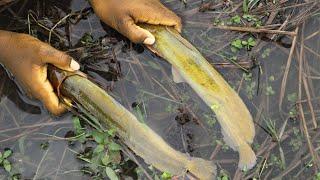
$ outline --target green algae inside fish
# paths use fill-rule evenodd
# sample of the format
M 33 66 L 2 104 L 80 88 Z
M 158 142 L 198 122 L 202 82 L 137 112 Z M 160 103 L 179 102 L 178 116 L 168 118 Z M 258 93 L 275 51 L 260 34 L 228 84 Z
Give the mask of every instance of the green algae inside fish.
M 149 49 L 172 64 L 172 68 L 173 78 L 175 82 L 187 82 L 197 93 L 208 106 L 214 111 L 221 126 L 225 142 L 233 149 L 238 151 L 240 160 L 238 166 L 242 169 L 251 169 L 256 163 L 256 157 L 250 145 L 253 141 L 255 134 L 254 126 L 251 114 L 239 96 L 201 54 L 198 50 L 180 35 L 177 31 L 170 27 L 155 25 L 150 25 L 142 24 L 141 26 L 151 32 L 157 40 L 153 46 L 148 46 Z
M 77 74 L 71 74 L 56 68 L 50 67 L 49 79 L 56 88 L 59 95 L 69 99 L 79 106 L 84 110 L 109 128 L 115 129 L 118 137 L 137 155 L 144 159 L 146 163 L 152 165 L 159 170 L 169 172 L 175 175 L 183 175 L 188 172 L 200 179 L 209 180 L 215 179 L 216 173 L 216 167 L 212 161 L 208 161 L 200 158 L 191 157 L 176 150 L 170 146 L 158 135 L 146 125 L 138 121 L 136 117 L 113 98 L 103 90 L 86 78 Z

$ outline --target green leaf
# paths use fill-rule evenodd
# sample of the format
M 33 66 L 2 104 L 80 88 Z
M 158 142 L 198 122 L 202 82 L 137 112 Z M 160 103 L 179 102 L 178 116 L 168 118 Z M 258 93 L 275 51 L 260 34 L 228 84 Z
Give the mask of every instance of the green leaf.
M 109 144 L 108 145 L 109 150 L 116 151 L 120 151 L 122 148 L 119 144 L 112 142 Z
M 111 162 L 110 157 L 108 154 L 105 154 L 101 159 L 102 164 L 106 166 Z
M 0 158 L 2 158 L 2 152 L 0 152 Z
M 110 129 L 106 132 L 112 137 L 115 137 L 116 133 L 116 129 Z
M 226 176 L 226 175 L 222 177 L 221 180 L 228 180 L 229 179 L 228 176 Z
M 103 137 L 105 137 L 104 134 L 98 131 L 94 131 L 93 130 L 92 135 L 94 139 L 97 143 L 102 144 L 103 143 L 105 138 Z
M 266 95 L 270 96 L 268 95 L 274 95 L 275 93 L 275 92 L 272 87 L 273 86 L 268 86 L 266 89 Z
M 235 48 L 239 49 L 243 48 L 242 41 L 240 39 L 236 39 L 232 41 L 231 46 L 235 47 Z
M 104 145 L 101 145 L 101 144 L 97 146 L 94 150 L 94 154 L 96 154 L 102 152 L 104 149 Z
M 265 58 L 269 56 L 271 51 L 271 50 L 272 49 L 268 48 L 264 50 L 262 54 L 262 58 Z
M 238 49 L 232 46 L 231 49 L 232 52 L 234 53 L 238 52 Z
M 251 37 L 250 37 L 247 42 L 248 42 L 248 45 L 252 47 L 256 45 L 256 41 Z
M 290 93 L 292 94 L 288 94 L 287 97 L 288 101 L 292 103 L 295 103 L 297 100 L 297 94 L 295 93 Z
M 272 74 L 270 77 L 269 75 L 269 81 L 271 81 L 271 82 L 275 80 L 275 78 Z
M 119 180 L 119 179 L 115 172 L 112 168 L 108 167 L 107 168 L 106 166 L 105 171 L 107 175 L 110 180 Z
M 74 116 L 72 120 L 73 121 L 73 125 L 75 130 L 76 135 L 79 135 L 83 133 L 84 132 L 80 122 L 80 119 L 76 116 Z
M 164 180 L 170 180 L 172 178 L 172 174 L 171 174 L 168 172 L 163 172 L 161 176 L 161 179 Z
M 320 180 L 320 173 L 319 171 L 316 175 L 316 180 Z
M 4 160 L 5 159 L 9 157 L 12 153 L 12 151 L 10 150 L 6 150 L 3 155 Z
M 231 21 L 235 24 L 240 24 L 241 22 L 241 17 L 238 15 L 234 16 L 231 18 Z
M 12 169 L 11 163 L 7 160 L 6 159 L 3 161 L 3 165 L 4 169 L 8 172 L 11 172 L 11 167 Z
M 246 41 L 241 41 L 242 46 L 243 45 L 247 45 L 249 43 Z

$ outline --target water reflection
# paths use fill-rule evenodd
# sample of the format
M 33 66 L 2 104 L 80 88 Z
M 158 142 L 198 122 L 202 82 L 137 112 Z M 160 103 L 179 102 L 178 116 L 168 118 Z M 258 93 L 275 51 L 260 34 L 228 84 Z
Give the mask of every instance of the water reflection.
M 187 84 L 176 84 L 172 82 L 170 65 L 141 46 L 132 44 L 125 38 L 118 33 L 102 23 L 90 10 L 88 2 L 84 0 L 64 1 L 66 0 L 52 1 L 39 0 L 41 1 L 22 1 L 12 5 L 12 11 L 18 12 L 17 16 L 27 17 L 29 9 L 33 11 L 36 18 L 40 22 L 50 26 L 71 12 L 86 10 L 88 14 L 75 24 L 71 22 L 56 29 L 60 36 L 66 37 L 67 41 L 60 42 L 58 37 L 54 36 L 51 44 L 65 50 L 81 62 L 83 71 L 127 108 L 141 118 L 170 144 L 177 149 L 195 156 L 199 156 L 207 159 L 214 158 L 220 167 L 228 171 L 232 177 L 236 170 L 238 157 L 236 153 L 223 144 L 220 129 L 211 111 L 192 90 Z M 57 137 L 63 137 L 72 127 L 70 113 L 58 118 L 51 117 L 40 104 L 23 96 L 13 81 L 9 79 L 2 67 L 0 73 L 0 152 L 5 146 L 14 150 L 14 164 L 24 178 L 33 178 L 36 174 L 38 178 L 61 179 L 69 178 L 73 179 L 86 178 L 79 170 L 85 165 L 76 159 L 75 154 L 65 140 Z M 289 111 L 295 114 L 294 107 L 295 101 L 289 101 L 298 90 L 297 75 L 297 56 L 294 57 L 287 81 L 287 89 L 284 99 L 283 110 L 279 112 L 278 103 L 282 77 L 290 50 L 274 42 L 264 42 L 260 49 L 256 48 L 249 52 L 240 52 L 239 60 L 251 63 L 252 59 L 259 59 L 259 65 L 251 71 L 251 75 L 244 76 L 244 72 L 231 64 L 227 68 L 216 66 L 230 84 L 235 88 L 248 106 L 255 119 L 257 134 L 254 145 L 261 163 L 268 156 L 267 149 L 276 146 L 271 152 L 278 156 L 269 158 L 275 167 L 279 162 L 279 148 L 266 131 L 260 127 L 268 127 L 273 121 L 278 130 L 284 126 L 285 119 Z M 230 56 L 230 52 L 224 52 L 232 40 L 239 37 L 238 33 L 215 29 L 211 28 L 213 12 L 199 13 L 197 9 L 201 5 L 201 0 L 189 0 L 186 7 L 179 1 L 168 0 L 163 2 L 182 17 L 184 24 L 183 34 L 203 53 L 211 63 L 229 63 L 225 57 Z M 312 97 L 319 97 L 319 58 L 320 36 L 311 36 L 319 25 L 319 19 L 314 18 L 306 23 L 305 36 L 311 38 L 305 40 L 305 45 L 310 49 L 305 55 L 308 65 L 307 74 L 314 79 L 309 80 Z M 298 134 L 287 132 L 284 136 L 285 140 L 281 146 L 289 166 L 298 151 L 292 147 L 303 148 L 292 142 L 300 137 L 302 133 L 299 129 L 299 122 L 294 116 L 287 121 L 285 129 L 298 129 Z M 26 18 L 16 18 L 6 10 L 0 13 L 0 20 L 2 29 L 14 29 L 19 32 L 28 32 Z M 32 20 L 32 28 L 35 34 L 44 41 L 48 41 L 48 32 L 37 26 L 36 22 Z M 266 171 L 275 176 L 281 173 L 280 168 L 270 168 Z M 41 144 L 49 142 L 49 149 L 41 149 Z M 317 111 L 320 107 L 318 101 L 314 101 L 314 107 Z M 272 52 L 267 57 L 263 54 L 268 52 Z M 320 112 L 315 111 L 317 120 Z M 0 174 L 6 174 L 1 167 Z M 310 114 L 306 113 L 306 118 L 310 118 Z M 303 173 L 307 174 L 311 170 L 307 170 Z M 249 58 L 248 53 L 253 56 Z

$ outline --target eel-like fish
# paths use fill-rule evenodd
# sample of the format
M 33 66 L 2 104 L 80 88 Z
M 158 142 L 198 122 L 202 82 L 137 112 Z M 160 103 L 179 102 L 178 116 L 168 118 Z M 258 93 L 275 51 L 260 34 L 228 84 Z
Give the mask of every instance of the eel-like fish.
M 82 75 L 66 72 L 51 66 L 47 69 L 49 69 L 48 77 L 60 97 L 66 98 L 81 107 L 84 111 L 88 113 L 108 128 L 114 128 L 118 137 L 137 155 L 144 159 L 146 163 L 152 165 L 159 170 L 169 172 L 174 175 L 184 175 L 185 173 L 189 173 L 200 179 L 207 180 L 213 180 L 216 176 L 216 165 L 211 161 L 189 156 L 174 149 L 165 142 L 162 138 L 146 125 L 138 121 L 136 117 L 113 98 L 95 84 Z
M 201 54 L 198 50 L 180 35 L 176 30 L 171 27 L 167 27 L 163 26 L 142 24 L 142 27 L 148 30 L 154 35 L 156 40 L 154 45 L 147 47 L 152 51 L 172 64 L 172 68 L 173 78 L 175 82 L 187 82 L 210 108 L 214 111 L 221 126 L 225 142 L 233 149 L 238 151 L 240 157 L 238 167 L 242 169 L 251 169 L 256 163 L 256 156 L 250 145 L 253 141 L 255 134 L 255 130 L 251 114 L 239 96 L 228 84 L 223 78 L 210 64 Z

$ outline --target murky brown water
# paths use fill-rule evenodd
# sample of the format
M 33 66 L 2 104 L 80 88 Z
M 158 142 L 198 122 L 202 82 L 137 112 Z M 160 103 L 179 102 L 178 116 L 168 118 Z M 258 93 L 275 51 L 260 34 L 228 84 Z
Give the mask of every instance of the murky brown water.
M 145 122 L 175 148 L 184 152 L 207 159 L 213 157 L 216 161 L 220 170 L 226 172 L 231 178 L 236 174 L 238 157 L 237 153 L 218 143 L 222 138 L 219 125 L 215 122 L 213 113 L 200 99 L 187 84 L 176 84 L 172 82 L 170 65 L 141 46 L 133 45 L 114 31 L 102 24 L 92 12 L 86 19 L 82 19 L 76 24 L 70 24 L 69 29 L 70 33 L 68 46 L 75 51 L 70 50 L 70 54 L 74 54 L 82 62 L 82 69 L 130 111 L 135 112 L 133 106 L 138 103 Z M 288 114 L 296 101 L 288 101 L 288 96 L 298 92 L 298 69 L 297 54 L 294 55 L 288 77 L 285 95 L 281 112 L 278 105 L 282 78 L 290 49 L 282 47 L 274 43 L 264 43 L 264 47 L 255 53 L 251 53 L 260 63 L 260 72 L 258 67 L 252 70 L 252 78 L 242 78 L 244 72 L 235 66 L 223 67 L 217 65 L 218 69 L 232 86 L 239 91 L 240 95 L 248 106 L 257 124 L 256 129 L 257 134 L 253 145 L 258 152 L 258 165 L 254 170 L 247 172 L 245 177 L 258 177 L 265 178 L 276 177 L 297 162 L 296 158 L 300 156 L 304 157 L 308 151 L 305 139 L 301 138 L 302 144 L 295 149 L 292 142 L 302 137 L 300 120 L 293 118 L 288 119 Z M 0 152 L 5 148 L 11 148 L 14 152 L 12 159 L 15 171 L 21 174 L 24 179 L 91 179 L 79 171 L 85 164 L 76 159 L 76 155 L 66 141 L 56 137 L 64 137 L 67 131 L 72 130 L 71 113 L 55 118 L 49 115 L 40 103 L 26 97 L 6 74 L 5 70 L 1 68 L 0 79 Z M 204 54 L 211 63 L 221 63 L 230 62 L 221 57 L 231 55 L 223 48 L 240 34 L 211 28 L 208 24 L 212 23 L 213 12 L 199 13 L 196 9 L 202 4 L 200 0 L 189 0 L 186 8 L 181 1 L 173 0 L 162 1 L 182 17 L 184 24 L 183 34 Z M 305 65 L 316 119 L 319 123 L 320 53 L 319 14 L 306 22 L 304 33 L 306 39 L 304 45 L 310 50 L 305 50 Z M 26 9 L 31 9 L 35 12 L 45 6 L 56 6 L 59 11 L 74 12 L 90 7 L 86 1 L 34 1 L 30 2 L 22 1 L 11 7 L 16 13 L 19 7 L 24 7 L 18 16 L 26 17 Z M 91 34 L 95 40 L 103 38 L 107 40 L 114 39 L 114 43 L 109 43 L 100 53 L 101 57 L 97 59 L 90 58 L 86 53 L 76 50 L 79 46 L 79 41 L 86 33 Z M 18 23 L 13 21 L 14 17 L 7 10 L 0 13 L 0 24 L 3 29 L 27 29 L 27 23 L 22 20 Z M 112 56 L 112 49 L 120 66 L 122 75 L 116 82 L 109 82 L 115 77 L 105 68 L 109 67 L 107 57 Z M 283 141 L 277 145 L 272 139 L 261 127 L 267 128 L 267 122 L 275 122 L 275 128 L 278 134 L 284 126 Z M 305 167 L 309 159 L 307 158 L 285 177 L 302 177 L 312 172 L 312 168 Z M 283 171 L 277 163 L 282 153 L 287 163 Z M 311 122 L 311 116 L 307 103 L 303 102 L 307 122 Z M 176 122 L 183 117 L 189 117 L 190 121 L 182 126 Z M 241 60 L 250 62 L 247 52 L 242 52 L 239 56 Z M 8 176 L 0 167 L 0 179 L 4 179 Z M 45 150 L 40 148 L 41 144 L 49 141 L 49 147 Z M 265 49 L 270 49 L 270 55 L 264 58 Z M 65 14 L 59 12 L 56 16 L 62 18 Z M 312 137 L 317 137 L 319 133 L 311 132 Z M 314 147 L 319 147 L 319 141 L 315 141 Z M 297 128 L 297 134 L 292 133 L 293 128 Z M 296 47 L 300 48 L 300 37 Z M 118 67 L 114 65 L 114 69 L 115 73 Z M 38 37 L 44 40 L 47 37 Z M 63 27 L 58 30 L 63 32 Z M 317 35 L 311 36 L 317 31 Z M 307 95 L 303 94 L 303 100 Z M 286 40 L 291 43 L 290 39 Z

